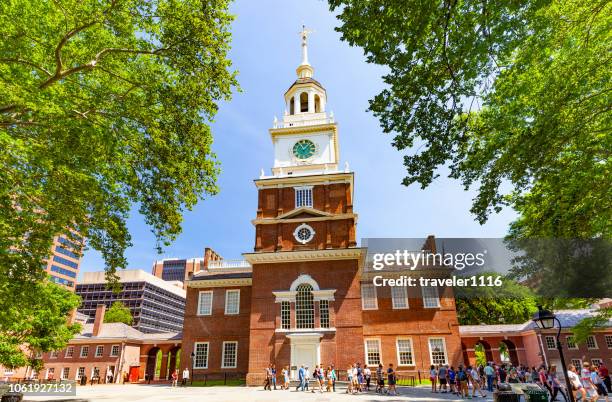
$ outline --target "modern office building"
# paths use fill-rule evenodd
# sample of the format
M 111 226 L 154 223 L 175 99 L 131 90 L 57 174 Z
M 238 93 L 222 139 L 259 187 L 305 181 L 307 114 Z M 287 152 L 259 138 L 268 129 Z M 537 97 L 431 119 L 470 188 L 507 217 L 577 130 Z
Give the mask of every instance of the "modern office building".
M 120 301 L 130 309 L 134 320 L 133 327 L 144 333 L 169 332 L 178 332 L 182 331 L 185 302 L 185 291 L 182 287 L 182 283 L 178 281 L 173 282 L 165 281 L 142 270 L 126 270 L 118 272 L 120 288 L 120 292 L 117 293 L 107 287 L 105 276 L 105 272 L 90 272 L 84 273 L 83 278 L 76 286 L 76 293 L 82 297 L 82 303 L 78 311 L 91 317 L 89 322 L 93 322 L 98 304 L 104 304 L 108 309 L 116 301 Z
M 155 261 L 152 270 L 152 274 L 166 281 L 180 281 L 184 283 L 193 273 L 203 270 L 207 266 L 209 261 L 217 261 L 222 260 L 220 256 L 210 248 L 206 248 L 204 254 L 204 258 L 195 258 L 183 259 L 169 258 Z
M 47 262 L 45 269 L 48 273 L 52 282 L 62 285 L 71 290 L 75 290 L 76 280 L 80 266 L 82 245 L 74 241 L 69 239 L 66 236 L 62 235 L 54 238 L 51 255 Z

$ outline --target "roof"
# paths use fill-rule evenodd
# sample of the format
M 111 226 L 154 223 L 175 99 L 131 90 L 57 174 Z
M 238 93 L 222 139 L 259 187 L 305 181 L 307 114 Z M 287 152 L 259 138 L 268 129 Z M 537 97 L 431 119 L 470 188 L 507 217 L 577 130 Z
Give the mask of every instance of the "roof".
M 217 273 L 219 272 L 212 273 L 205 271 L 201 271 L 193 275 L 192 280 L 199 280 L 197 281 L 206 280 L 231 279 L 252 278 L 252 271 L 244 272 L 239 272 Z
M 93 336 L 93 328 L 94 324 L 84 324 L 80 333 L 73 338 L 75 340 L 92 340 L 105 339 L 128 340 L 135 340 L 139 341 L 150 340 L 157 340 L 161 341 L 168 340 L 182 340 L 182 332 L 156 333 L 144 333 L 130 326 L 123 323 L 103 323 L 99 333 L 97 336 Z
M 119 283 L 136 282 L 141 282 L 143 281 L 168 291 L 180 297 L 185 298 L 186 296 L 186 292 L 182 287 L 182 283 L 177 281 L 169 282 L 139 269 L 132 270 L 118 270 L 116 273 L 119 278 Z M 96 272 L 85 272 L 81 281 L 78 282 L 77 285 L 88 284 L 103 284 L 107 282 L 105 275 L 105 271 L 100 271 Z M 181 287 L 178 286 L 179 283 Z
M 285 93 L 286 95 L 295 85 L 306 84 L 313 84 L 325 91 L 325 88 L 316 80 L 310 77 L 305 77 L 307 78 L 299 78 L 289 87 Z
M 523 331 L 536 329 L 536 324 L 532 321 L 528 321 L 521 324 L 517 324 L 471 325 L 464 325 L 459 328 L 461 335 L 475 334 L 494 333 L 523 332 Z M 570 310 L 558 310 L 554 312 L 559 321 L 562 328 L 572 328 L 577 325 L 580 321 L 586 318 L 595 316 L 597 313 L 597 309 L 574 309 Z M 612 327 L 612 319 L 611 319 L 602 327 Z

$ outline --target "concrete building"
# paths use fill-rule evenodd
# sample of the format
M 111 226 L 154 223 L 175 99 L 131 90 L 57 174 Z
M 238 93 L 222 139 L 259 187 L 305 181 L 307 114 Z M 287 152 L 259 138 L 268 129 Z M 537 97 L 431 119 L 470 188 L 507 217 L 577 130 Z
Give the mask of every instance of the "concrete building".
M 458 364 L 462 358 L 457 317 L 452 293 L 424 293 L 423 289 L 393 291 L 389 288 L 377 289 L 362 271 L 368 250 L 356 246 L 357 215 L 353 209 L 354 173 L 347 167 L 339 168 L 340 159 L 338 125 L 326 110 L 327 94 L 323 86 L 312 77 L 314 70 L 307 60 L 306 32 L 302 34 L 302 62 L 297 69 L 297 79 L 284 94 L 286 112 L 281 122 L 276 119 L 269 133 L 274 146 L 272 174 L 267 177 L 263 171 L 255 182 L 258 192 L 257 209 L 252 223 L 255 228 L 254 252 L 244 254 L 245 261 L 220 260 L 195 272 L 186 283 L 187 295 L 183 341 L 186 356 L 194 355 L 193 361 L 182 361 L 183 368 L 193 364 L 195 377 L 227 372 L 246 375 L 248 385 L 263 384 L 265 366 L 274 362 L 278 368 L 289 366 L 293 377 L 300 365 L 333 364 L 342 372 L 352 363 L 359 362 L 372 366 L 391 363 L 401 372 L 415 372 L 439 363 Z
M 45 269 L 48 274 L 51 281 L 61 285 L 71 290 L 75 290 L 76 280 L 79 270 L 81 258 L 81 252 L 83 245 L 70 239 L 63 235 L 54 237 L 50 258 L 47 260 Z
M 118 273 L 121 290 L 117 294 L 107 287 L 104 272 L 88 272 L 83 274 L 83 278 L 76 287 L 76 293 L 82 297 L 82 303 L 77 312 L 89 315 L 89 322 L 93 322 L 97 306 L 102 303 L 109 308 L 116 301 L 120 301 L 130 309 L 134 320 L 133 327 L 144 333 L 171 332 L 180 332 L 182 328 L 186 294 L 181 282 L 171 282 L 165 281 L 142 270 L 120 270 Z

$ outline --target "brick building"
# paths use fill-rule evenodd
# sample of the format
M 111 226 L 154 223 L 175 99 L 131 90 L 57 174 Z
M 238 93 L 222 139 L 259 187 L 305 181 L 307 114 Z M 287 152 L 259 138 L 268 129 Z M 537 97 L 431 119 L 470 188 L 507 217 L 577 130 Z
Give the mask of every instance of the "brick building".
M 547 366 L 554 365 L 561 367 L 559 353 L 556 347 L 556 336 L 558 329 L 546 330 L 540 329 L 531 321 L 521 324 L 491 325 L 473 325 L 460 327 L 464 360 L 474 365 L 476 358 L 475 351 L 478 344 L 488 360 L 497 362 L 508 361 L 515 365 L 538 367 L 543 364 Z M 577 344 L 573 341 L 571 329 L 583 319 L 594 315 L 596 310 L 581 309 L 579 310 L 560 310 L 555 313 L 561 324 L 561 341 L 566 364 L 573 364 L 579 367 L 585 362 L 594 363 L 603 362 L 608 366 L 612 365 L 612 320 L 605 325 L 597 328 L 584 344 Z M 508 350 L 501 355 L 500 347 L 503 343 L 502 351 Z
M 258 192 L 258 204 L 253 224 L 255 228 L 254 252 L 244 254 L 245 262 L 234 262 L 221 259 L 204 265 L 186 281 L 187 296 L 183 337 L 184 356 L 193 356 L 180 362 L 183 367 L 193 366 L 195 376 L 229 372 L 246 374 L 248 384 L 262 384 L 265 366 L 274 362 L 278 368 L 290 366 L 293 377 L 300 365 L 333 364 L 342 371 L 355 361 L 371 365 L 392 363 L 401 371 L 425 370 L 431 363 L 457 364 L 462 358 L 457 319 L 452 293 L 423 295 L 420 290 L 377 288 L 362 273 L 368 250 L 356 246 L 357 215 L 353 209 L 354 173 L 346 166 L 341 171 L 337 123 L 326 111 L 327 95 L 322 85 L 312 78 L 314 71 L 307 58 L 306 35 L 304 31 L 302 38 L 302 62 L 297 69 L 298 78 L 285 93 L 286 113 L 269 131 L 274 147 L 274 161 L 271 176 L 261 175 L 255 182 Z

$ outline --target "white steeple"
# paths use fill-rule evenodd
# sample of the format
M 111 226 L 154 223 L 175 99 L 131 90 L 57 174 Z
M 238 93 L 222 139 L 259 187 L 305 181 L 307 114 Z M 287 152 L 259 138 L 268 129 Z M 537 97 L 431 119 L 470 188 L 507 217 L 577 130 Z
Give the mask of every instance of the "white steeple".
M 314 31 L 308 30 L 304 24 L 300 33 L 301 38 L 302 60 L 296 71 L 299 78 L 312 78 L 314 71 L 308 60 L 308 45 L 307 43 L 308 35 Z

